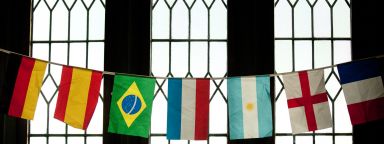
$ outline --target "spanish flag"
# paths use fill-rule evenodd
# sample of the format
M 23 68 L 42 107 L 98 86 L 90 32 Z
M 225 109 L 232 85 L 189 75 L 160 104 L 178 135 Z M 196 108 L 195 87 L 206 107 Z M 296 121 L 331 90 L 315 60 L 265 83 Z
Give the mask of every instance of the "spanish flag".
M 102 77 L 102 73 L 100 72 L 78 68 L 74 68 L 69 66 L 63 66 L 62 72 L 61 81 L 59 88 L 57 103 L 55 112 L 54 117 L 59 120 L 64 122 L 73 127 L 86 130 L 90 121 L 93 115 L 98 99 L 101 82 Z
M 4 85 L 13 85 L 12 93 L 12 97 L 10 101 L 10 105 L 8 111 L 8 115 L 25 119 L 33 120 L 37 102 L 39 94 L 43 81 L 44 74 L 46 69 L 47 63 L 42 61 L 27 57 L 13 55 L 10 60 L 14 62 L 18 65 L 17 77 L 10 77 L 15 80 L 10 80 Z M 7 72 L 12 72 L 12 67 L 9 71 Z

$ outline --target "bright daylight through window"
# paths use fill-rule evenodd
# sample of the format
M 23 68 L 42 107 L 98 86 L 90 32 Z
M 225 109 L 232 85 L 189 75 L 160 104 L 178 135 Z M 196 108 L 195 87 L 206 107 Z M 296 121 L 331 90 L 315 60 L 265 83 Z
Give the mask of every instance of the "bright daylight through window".
M 151 72 L 152 76 L 181 77 L 227 77 L 227 0 L 152 0 L 151 53 Z M 275 72 L 288 72 L 322 67 L 344 62 L 351 61 L 350 0 L 275 0 Z M 105 0 L 33 0 L 32 31 L 32 56 L 37 58 L 70 65 L 99 70 L 104 70 L 104 30 Z M 44 79 L 44 83 L 39 97 L 35 119 L 29 123 L 29 144 L 36 144 L 48 143 L 55 144 L 80 143 L 102 144 L 103 108 L 103 102 L 102 89 L 100 93 L 100 98 L 92 120 L 87 131 L 75 129 L 53 118 L 61 72 L 61 66 L 49 65 Z M 352 143 L 352 130 L 343 94 L 339 81 L 337 69 L 325 69 L 326 87 L 329 97 L 334 127 L 292 137 L 286 100 L 285 91 L 282 85 L 282 77 L 275 77 L 276 119 L 275 123 L 276 137 L 276 144 L 315 143 L 329 144 L 334 143 Z M 227 87 L 226 80 L 211 80 L 210 98 L 209 143 L 219 144 L 227 142 L 227 111 L 223 111 L 227 106 Z M 166 139 L 167 88 L 168 81 L 159 78 L 156 82 L 155 97 L 153 105 L 150 143 L 155 144 L 170 142 Z M 208 141 L 171 141 L 170 144 L 206 144 Z
M 38 58 L 72 66 L 76 66 L 98 70 L 104 70 L 104 28 L 105 0 L 95 0 L 91 1 L 87 0 L 33 0 L 32 31 L 32 56 Z M 92 119 L 86 132 L 85 131 L 70 127 L 58 120 L 53 118 L 58 94 L 58 87 L 61 77 L 61 66 L 52 65 L 48 65 L 37 106 L 34 120 L 30 121 L 29 140 L 29 144 L 41 144 L 45 143 L 56 144 L 67 144 L 77 143 L 102 144 L 103 120 L 103 97 L 102 86 L 100 93 L 99 100 Z

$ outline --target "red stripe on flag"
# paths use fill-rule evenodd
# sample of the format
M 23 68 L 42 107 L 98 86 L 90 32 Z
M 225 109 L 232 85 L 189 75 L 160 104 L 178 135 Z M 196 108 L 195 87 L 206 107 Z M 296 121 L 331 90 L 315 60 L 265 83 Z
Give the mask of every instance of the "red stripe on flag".
M 379 98 L 371 100 L 353 104 L 348 105 L 348 109 L 350 116 L 351 121 L 353 125 L 361 124 L 367 122 L 382 119 L 384 119 L 384 97 L 380 97 L 382 98 Z
M 310 86 L 308 75 L 306 71 L 302 72 L 299 72 L 299 76 L 302 93 L 303 102 L 306 116 L 307 123 L 309 131 L 317 130 L 317 125 L 315 116 L 313 106 L 313 104 L 311 100 Z
M 209 95 L 210 95 L 209 91 L 210 81 L 207 79 L 196 79 L 196 103 L 195 122 L 195 140 L 207 140 L 208 136 L 209 110 Z
M 31 76 L 35 64 L 35 60 L 30 58 L 24 57 L 22 57 L 18 72 L 18 73 L 15 84 L 12 97 L 9 108 L 8 115 L 17 117 L 21 117 L 23 110 L 26 96 Z
M 90 85 L 88 95 L 86 110 L 85 115 L 83 127 L 83 129 L 87 129 L 88 126 L 93 115 L 96 105 L 97 105 L 100 88 L 102 76 L 102 73 L 93 71 L 92 73 Z
M 328 101 L 327 96 L 327 94 L 325 93 L 321 93 L 316 95 L 315 95 L 311 97 L 311 103 L 314 104 L 325 102 L 327 102 Z M 296 98 L 292 99 L 289 99 L 288 102 L 288 108 L 293 108 L 303 106 L 304 104 L 303 98 Z
M 59 88 L 59 90 L 56 107 L 54 117 L 55 118 L 59 120 L 64 121 L 65 117 L 66 110 L 68 99 L 72 78 L 73 69 L 72 67 L 64 66 L 63 65 L 61 80 Z

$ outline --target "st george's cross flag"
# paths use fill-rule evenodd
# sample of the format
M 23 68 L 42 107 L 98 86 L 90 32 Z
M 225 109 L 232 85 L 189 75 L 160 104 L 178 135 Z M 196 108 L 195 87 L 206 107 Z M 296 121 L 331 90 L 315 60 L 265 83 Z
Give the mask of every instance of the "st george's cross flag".
M 240 139 L 259 138 L 272 136 L 273 131 L 272 124 L 273 126 L 272 117 L 272 110 L 270 94 L 270 76 L 258 76 L 256 77 L 240 77 L 228 78 L 227 82 L 228 84 L 228 99 L 229 117 L 229 121 L 230 139 Z
M 384 73 L 383 64 L 384 66 L 383 59 L 378 59 L 374 58 L 370 59 L 347 63 L 345 64 L 341 64 L 337 66 L 340 77 L 340 81 L 343 89 L 350 117 L 352 124 L 355 125 L 364 123 L 375 120 L 384 119 L 384 96 L 383 77 Z
M 208 137 L 209 97 L 210 82 L 209 79 L 190 79 L 170 78 L 168 82 L 168 102 L 167 125 L 167 139 L 174 140 L 207 140 Z
M 332 127 L 332 120 L 326 92 L 324 78 L 324 74 L 323 70 L 314 70 L 312 71 L 305 71 L 283 75 L 283 80 L 286 93 L 291 123 L 292 131 L 294 133 L 298 133 L 312 131 Z
M 57 101 L 54 117 L 55 118 L 75 128 L 86 130 L 90 122 L 97 104 L 101 82 L 102 76 L 101 72 L 67 66 L 63 66 Z
M 110 110 L 110 116 L 109 123 L 108 132 L 127 135 L 143 137 L 148 138 L 149 134 L 152 106 L 152 102 L 154 97 L 155 79 L 153 78 L 149 78 L 119 75 L 114 76 L 114 82 Z

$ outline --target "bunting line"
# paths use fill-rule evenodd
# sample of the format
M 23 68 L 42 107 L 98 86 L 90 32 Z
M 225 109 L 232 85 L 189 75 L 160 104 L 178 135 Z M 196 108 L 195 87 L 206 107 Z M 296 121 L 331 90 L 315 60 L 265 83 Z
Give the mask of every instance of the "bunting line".
M 312 71 L 330 68 L 337 67 L 337 65 L 348 63 L 355 61 L 359 61 L 367 59 L 376 58 L 380 58 L 384 57 L 384 53 L 383 55 L 379 55 L 362 59 L 355 60 L 347 62 L 341 63 L 323 67 L 312 69 L 303 70 L 299 71 L 288 72 L 280 73 L 267 74 L 259 75 L 254 75 L 240 76 L 243 77 L 248 77 L 263 76 L 267 76 L 272 77 L 284 75 L 288 74 L 295 73 L 303 71 Z M 186 79 L 190 79 L 203 78 L 201 77 L 193 77 L 195 78 L 187 77 L 168 77 L 150 76 L 142 75 L 123 73 L 107 71 L 104 71 L 89 69 L 81 67 L 74 66 L 70 66 L 76 68 L 89 70 L 98 71 L 103 73 L 103 75 L 117 75 L 115 74 L 123 75 L 140 77 L 151 78 L 160 79 L 179 78 Z M 49 64 L 51 64 L 59 66 L 68 66 L 70 65 L 61 64 L 56 62 L 48 61 L 36 58 L 22 54 L 4 49 L 2 48 L 0 48 L 0 52 L 6 53 L 9 54 L 13 54 L 31 58 L 46 62 Z M 213 77 L 207 78 L 205 79 L 216 80 L 221 80 L 229 78 L 228 76 L 226 77 Z M 239 76 L 232 76 L 235 77 L 241 77 Z

